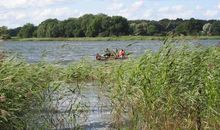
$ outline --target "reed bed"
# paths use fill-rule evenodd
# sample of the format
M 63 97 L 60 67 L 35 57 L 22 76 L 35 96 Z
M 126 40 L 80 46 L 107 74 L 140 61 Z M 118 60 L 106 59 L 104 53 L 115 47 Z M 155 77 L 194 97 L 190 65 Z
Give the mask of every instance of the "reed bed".
M 166 129 L 164 130 L 189 129 L 211 129 L 220 129 L 220 47 L 212 47 L 178 46 L 165 43 L 158 52 L 147 51 L 144 55 L 137 59 L 133 59 L 126 61 L 101 62 L 87 61 L 84 60 L 78 63 L 73 63 L 65 67 L 47 63 L 29 64 L 23 61 L 7 58 L 0 62 L 0 127 L 4 129 L 23 129 L 27 128 L 28 117 L 27 114 L 31 112 L 35 108 L 42 105 L 44 98 L 45 90 L 52 89 L 54 91 L 66 84 L 77 84 L 71 90 L 74 94 L 77 89 L 79 93 L 83 86 L 83 83 L 95 81 L 104 93 L 111 101 L 113 109 L 115 128 L 151 130 Z
M 58 98 L 57 103 L 64 99 L 63 95 L 60 95 L 60 91 L 63 92 L 62 87 L 66 87 L 65 92 L 72 93 L 72 95 L 76 95 L 73 104 L 69 104 L 68 110 L 64 110 L 76 114 L 71 117 L 75 118 L 76 115 L 82 116 L 80 111 L 85 108 L 82 103 L 76 102 L 81 95 L 81 90 L 84 84 L 82 80 L 87 80 L 89 68 L 89 64 L 81 62 L 76 64 L 72 64 L 64 68 L 60 66 L 43 62 L 36 64 L 28 64 L 27 62 L 23 61 L 13 58 L 8 58 L 0 62 L 0 128 L 5 130 L 18 129 L 32 129 L 30 122 L 34 115 L 38 115 L 47 111 L 46 113 L 51 112 L 55 114 L 58 112 L 58 108 L 54 108 L 58 104 L 51 104 L 51 102 L 55 102 L 51 99 Z M 51 126 L 51 122 L 47 120 L 43 120 L 40 122 L 46 122 L 42 126 L 38 126 L 38 129 L 44 129 L 45 126 L 48 129 L 56 128 L 55 126 Z M 65 100 L 69 100 L 68 98 Z M 77 126 L 77 124 L 74 125 Z
M 169 44 L 165 44 L 160 51 L 156 53 L 149 51 L 139 59 L 125 62 L 113 68 L 111 74 L 111 79 L 110 96 L 114 107 L 115 117 L 115 122 L 117 122 L 120 128 L 120 121 L 123 125 L 123 120 L 128 120 L 127 125 L 129 129 L 140 129 L 147 130 L 154 129 L 152 130 L 164 129 L 168 130 L 175 129 L 199 129 L 197 130 L 206 129 L 220 129 L 220 48 L 216 47 L 201 47 L 174 46 Z

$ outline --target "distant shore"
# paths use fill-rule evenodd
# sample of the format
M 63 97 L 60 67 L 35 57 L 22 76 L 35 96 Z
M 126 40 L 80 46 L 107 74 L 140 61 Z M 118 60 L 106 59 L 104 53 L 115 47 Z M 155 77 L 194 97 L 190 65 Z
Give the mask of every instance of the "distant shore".
M 32 38 L 19 38 L 15 37 L 9 40 L 16 41 L 124 41 L 141 40 L 163 40 L 167 37 L 163 36 L 121 36 L 117 37 L 82 37 L 64 38 Z M 217 40 L 219 39 L 220 41 L 220 36 L 179 36 L 177 37 L 173 37 L 173 39 L 180 40 Z

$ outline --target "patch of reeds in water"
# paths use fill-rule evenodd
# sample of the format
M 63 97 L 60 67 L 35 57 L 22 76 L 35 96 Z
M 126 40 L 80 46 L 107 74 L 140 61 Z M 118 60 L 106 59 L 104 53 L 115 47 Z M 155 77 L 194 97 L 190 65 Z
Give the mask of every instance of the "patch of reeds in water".
M 41 106 L 43 102 L 44 93 L 46 89 L 58 90 L 57 87 L 61 87 L 63 83 L 68 84 L 76 84 L 78 89 L 70 89 L 80 91 L 82 85 L 78 85 L 83 82 L 96 81 L 100 87 L 104 90 L 106 96 L 106 90 L 111 101 L 113 109 L 115 125 L 116 128 L 128 127 L 130 129 L 141 129 L 145 130 L 152 129 L 199 129 L 220 129 L 220 49 L 217 47 L 201 47 L 175 46 L 166 44 L 157 52 L 148 51 L 141 57 L 137 59 L 132 59 L 127 61 L 111 62 L 91 62 L 83 61 L 71 64 L 66 67 L 62 67 L 46 63 L 30 64 L 16 60 L 4 59 L 0 64 L 0 126 L 4 129 L 23 129 L 27 127 L 28 120 L 25 115 L 31 111 L 33 107 Z M 127 121 L 126 127 L 122 124 Z
M 87 79 L 89 68 L 81 62 L 76 64 L 71 65 L 68 67 L 63 67 L 52 64 L 47 63 L 29 64 L 23 61 L 16 60 L 12 58 L 8 58 L 0 62 L 0 129 L 25 129 L 36 128 L 36 124 L 29 124 L 34 122 L 37 123 L 42 122 L 39 124 L 37 129 L 45 129 L 56 128 L 56 126 L 60 126 L 60 124 L 57 124 L 59 120 L 51 122 L 55 118 L 51 115 L 59 113 L 59 109 L 57 106 L 61 101 L 70 103 L 65 107 L 69 109 L 64 112 L 70 112 L 66 118 L 71 118 L 72 122 L 72 126 L 77 126 L 76 115 L 80 116 L 82 109 L 86 111 L 83 103 L 78 102 L 81 98 L 81 90 L 83 85 L 82 81 Z M 71 98 L 71 102 L 69 101 L 70 99 L 64 96 L 63 92 L 68 92 Z M 47 117 L 44 114 L 46 109 L 47 113 L 51 116 L 51 120 Z M 60 89 L 65 86 L 66 88 Z M 39 116 L 39 119 L 35 118 Z M 45 118 L 43 121 L 43 115 Z
M 128 127 L 134 129 L 141 129 L 145 130 L 152 129 L 154 130 L 163 129 L 169 130 L 174 129 L 220 129 L 220 49 L 217 47 L 194 47 L 165 45 L 156 53 L 149 51 L 139 59 L 124 63 L 117 67 L 115 67 L 111 73 L 111 82 L 110 93 L 112 102 L 114 107 L 115 117 L 115 122 L 119 122 L 125 120 L 129 120 Z

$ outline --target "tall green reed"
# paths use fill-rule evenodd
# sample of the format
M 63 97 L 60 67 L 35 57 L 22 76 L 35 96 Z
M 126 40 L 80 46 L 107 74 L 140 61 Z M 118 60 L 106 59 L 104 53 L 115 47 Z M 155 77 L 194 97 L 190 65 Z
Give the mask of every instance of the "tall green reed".
M 156 53 L 149 51 L 139 59 L 130 62 L 126 62 L 117 67 L 112 71 L 111 76 L 112 80 L 111 93 L 110 93 L 113 105 L 115 108 L 116 122 L 121 121 L 124 116 L 130 120 L 130 127 L 134 129 L 210 129 L 219 129 L 220 119 L 220 88 L 219 84 L 220 78 L 220 49 L 215 47 L 198 47 L 200 48 L 185 46 L 174 46 L 165 44 L 160 51 Z
M 82 82 L 87 79 L 89 70 L 89 64 L 85 64 L 81 62 L 77 64 L 70 65 L 67 67 L 63 67 L 51 64 L 45 62 L 41 62 L 36 64 L 29 64 L 24 61 L 17 60 L 8 58 L 3 60 L 0 64 L 0 127 L 3 129 L 17 129 L 32 128 L 32 126 L 28 126 L 30 122 L 31 118 L 35 118 L 33 112 L 36 114 L 39 113 L 39 114 L 45 111 L 45 102 L 47 111 L 50 111 L 55 114 L 59 110 L 55 110 L 54 106 L 57 104 L 50 104 L 54 102 L 54 97 L 58 97 L 57 102 L 64 99 L 60 93 L 63 92 L 62 87 L 65 87 L 65 91 L 74 95 L 76 101 L 72 103 L 70 102 L 68 111 L 71 113 L 76 113 L 72 116 L 80 115 L 80 111 L 86 107 L 81 103 L 76 102 L 81 95 L 81 91 L 83 84 Z M 54 126 L 49 126 L 52 124 L 43 124 L 42 127 L 50 128 L 54 128 Z M 52 123 L 48 120 L 44 120 L 45 123 Z M 76 123 L 76 119 L 72 124 Z
M 173 45 L 165 43 L 158 52 L 147 51 L 144 55 L 137 59 L 132 59 L 127 61 L 105 62 L 102 63 L 84 60 L 80 62 L 70 64 L 66 67 L 62 67 L 47 63 L 30 64 L 20 61 L 7 59 L 0 62 L 0 107 L 1 111 L 0 120 L 0 126 L 4 129 L 22 129 L 26 128 L 28 120 L 25 115 L 31 111 L 34 107 L 42 105 L 45 97 L 45 90 L 51 89 L 56 91 L 65 84 L 75 84 L 73 88 L 68 88 L 73 94 L 77 91 L 80 93 L 82 87 L 88 82 L 95 81 L 105 93 L 107 92 L 112 104 L 117 129 L 121 128 L 123 123 L 127 120 L 127 126 L 132 129 L 219 129 L 220 119 L 220 49 L 216 47 L 198 47 Z

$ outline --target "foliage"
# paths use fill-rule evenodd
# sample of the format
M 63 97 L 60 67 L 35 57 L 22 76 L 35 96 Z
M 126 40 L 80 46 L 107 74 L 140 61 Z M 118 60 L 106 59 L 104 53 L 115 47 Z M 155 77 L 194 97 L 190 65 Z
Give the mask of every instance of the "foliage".
M 4 35 L 2 34 L 7 34 L 8 31 L 6 26 L 2 26 L 1 28 L 0 26 L 0 36 Z
M 210 35 L 211 34 L 211 30 L 212 24 L 208 23 L 206 23 L 203 27 L 203 33 L 206 35 Z
M 18 34 L 21 28 L 22 27 L 16 27 L 18 28 L 9 29 L 8 32 L 9 30 L 9 35 L 12 37 L 16 37 Z
M 213 22 L 213 23 L 211 27 L 211 34 L 214 35 L 220 35 L 220 21 L 217 21 Z
M 0 28 L 0 39 L 6 40 L 11 38 L 8 32 L 8 31 L 7 27 L 3 26 L 1 27 Z
M 27 118 L 33 109 L 42 104 L 44 97 L 45 91 L 49 89 L 58 90 L 62 83 L 71 84 L 94 81 L 98 82 L 100 86 L 103 90 L 107 90 L 107 95 L 111 101 L 114 115 L 114 119 L 117 128 L 121 128 L 122 121 L 127 121 L 129 129 L 220 129 L 220 86 L 220 49 L 217 47 L 178 46 L 169 44 L 165 42 L 165 45 L 157 52 L 148 51 L 141 57 L 137 59 L 133 59 L 126 61 L 98 63 L 96 62 L 89 62 L 85 60 L 80 62 L 71 64 L 65 67 L 58 66 L 45 63 L 30 64 L 12 59 L 6 59 L 0 62 L 0 123 L 1 129 L 25 129 L 30 118 Z
M 79 96 L 81 88 L 80 86 L 80 80 L 84 79 L 85 81 L 87 76 L 88 78 L 87 72 L 91 70 L 87 67 L 81 61 L 79 65 L 75 64 L 73 69 L 71 64 L 69 67 L 64 68 L 46 63 L 31 64 L 13 59 L 5 59 L 0 61 L 0 109 L 0 129 L 23 129 L 31 127 L 37 124 L 30 124 L 32 119 L 37 118 L 33 115 L 41 112 L 47 110 L 53 113 L 58 111 L 54 107 L 48 108 L 48 106 L 52 101 L 48 98 L 52 97 L 52 93 L 58 93 L 62 86 L 66 86 L 65 88 L 70 90 L 71 95 L 78 93 Z M 73 106 L 69 108 L 71 109 L 65 111 L 70 111 L 73 113 L 80 114 L 82 107 L 81 108 L 82 102 L 79 104 L 75 103 L 68 105 Z M 37 126 L 38 130 L 44 127 L 49 128 L 54 128 L 47 123 L 51 123 L 50 120 L 42 119 L 44 115 L 40 114 L 39 118 L 41 118 L 38 122 L 42 121 L 46 124 L 39 123 L 46 126 Z M 50 101 L 45 109 L 45 104 L 46 100 L 50 100 Z M 62 100 L 62 94 L 61 97 L 58 97 L 57 101 Z M 76 116 L 71 114 L 73 119 Z M 55 94 L 56 98 L 59 94 Z M 77 96 L 73 96 L 77 99 L 78 98 Z M 75 124 L 76 122 L 71 121 Z
M 108 16 L 104 14 L 99 14 L 95 15 L 91 14 L 86 14 L 78 18 L 70 18 L 66 20 L 61 21 L 56 19 L 48 19 L 42 22 L 36 27 L 31 24 L 27 24 L 22 27 L 18 27 L 14 29 L 8 29 L 5 27 L 1 27 L 7 30 L 10 36 L 16 36 L 18 35 L 23 38 L 34 37 L 42 38 L 69 37 L 95 37 L 100 36 L 98 37 L 121 36 L 129 35 L 140 36 L 165 36 L 169 33 L 175 33 L 181 35 L 181 34 L 190 36 L 193 35 L 193 36 L 202 34 L 203 35 L 220 35 L 219 30 L 219 20 L 201 20 L 192 18 L 184 20 L 179 18 L 173 20 L 167 19 L 163 19 L 158 21 L 142 20 L 128 20 L 121 16 Z M 1 35 L 1 30 L 0 33 Z
M 137 24 L 133 23 L 130 25 L 130 27 L 132 30 L 132 34 L 136 35 L 137 37 L 137 35 L 146 36 L 148 34 L 147 27 L 148 27 L 147 23 L 141 23 Z
M 108 84 L 112 83 L 109 91 L 114 108 L 115 114 L 115 122 L 119 122 L 122 120 L 129 119 L 129 128 L 134 129 L 202 129 L 206 128 L 213 129 L 220 129 L 220 89 L 219 85 L 220 77 L 220 49 L 216 47 L 211 48 L 201 47 L 178 47 L 166 45 L 157 53 L 149 51 L 143 56 L 140 59 L 128 62 L 124 62 L 120 65 L 114 67 L 111 72 L 111 80 Z
M 34 36 L 34 32 L 36 28 L 35 27 L 33 24 L 27 23 L 29 24 L 26 24 L 22 27 L 21 28 L 19 31 L 18 36 L 22 38 L 30 38 Z
M 38 26 L 37 33 L 37 37 L 57 37 L 59 36 L 59 32 L 58 25 L 59 21 L 56 19 L 49 19 L 44 21 Z

